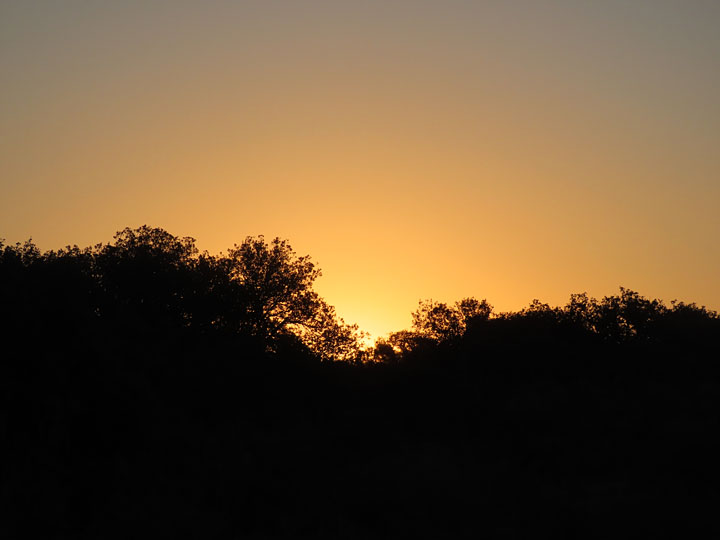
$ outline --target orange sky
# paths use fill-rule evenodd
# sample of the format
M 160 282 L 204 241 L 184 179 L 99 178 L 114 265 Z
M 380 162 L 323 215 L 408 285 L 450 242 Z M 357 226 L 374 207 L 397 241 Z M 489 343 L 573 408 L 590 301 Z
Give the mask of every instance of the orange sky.
M 676 298 L 720 309 L 720 31 L 720 3 L 709 1 L 468 1 L 320 2 L 132 1 L 111 3 L 73 1 L 0 3 L 0 236 L 13 243 L 31 237 L 44 249 L 108 241 L 121 227 L 147 224 L 196 238 L 200 247 L 216 253 L 254 234 L 287 238 L 299 254 L 310 254 L 324 271 L 316 289 L 348 320 L 377 335 L 407 327 L 420 297 L 451 302 L 465 296 L 485 297 L 500 310 L 520 309 L 535 297 L 552 304 L 564 303 L 571 292 L 610 295 L 621 285 L 667 301 Z

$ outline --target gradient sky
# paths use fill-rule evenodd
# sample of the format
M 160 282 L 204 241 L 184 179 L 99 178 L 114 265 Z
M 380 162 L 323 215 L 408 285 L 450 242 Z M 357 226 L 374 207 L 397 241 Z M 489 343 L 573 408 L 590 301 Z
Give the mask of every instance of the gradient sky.
M 298 254 L 310 254 L 324 271 L 315 288 L 348 320 L 377 335 L 406 327 L 420 297 L 452 302 L 465 296 L 485 297 L 500 310 L 518 310 L 534 298 L 561 305 L 573 291 L 613 295 L 621 284 L 647 296 L 696 302 L 720 309 L 720 2 L 715 0 L 489 1 L 158 1 L 0 1 L 0 237 L 11 243 L 32 237 L 41 249 L 108 242 L 116 230 L 147 224 L 197 238 L 198 247 L 217 253 L 251 235 L 288 238 Z

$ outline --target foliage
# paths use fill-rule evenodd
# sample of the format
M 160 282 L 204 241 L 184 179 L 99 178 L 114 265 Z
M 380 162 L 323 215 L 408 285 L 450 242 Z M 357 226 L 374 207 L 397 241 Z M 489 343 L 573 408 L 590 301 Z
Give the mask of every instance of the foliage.
M 355 325 L 347 325 L 312 288 L 314 280 L 321 274 L 309 256 L 297 257 L 287 241 L 276 238 L 268 244 L 263 237 L 247 237 L 240 246 L 236 245 L 226 255 L 212 256 L 206 252 L 200 253 L 192 237 L 177 237 L 162 229 L 145 225 L 136 229 L 126 228 L 116 234 L 112 242 L 81 250 L 76 247 L 42 253 L 31 241 L 13 246 L 0 245 L 0 263 L 5 283 L 1 291 L 7 307 L 15 305 L 15 318 L 19 312 L 49 313 L 50 305 L 69 307 L 80 302 L 86 304 L 85 310 L 108 328 L 127 332 L 136 337 L 160 332 L 166 335 L 180 330 L 197 333 L 225 333 L 248 336 L 260 342 L 267 351 L 274 351 L 281 340 L 294 335 L 302 345 L 324 360 L 350 360 L 359 356 L 364 335 Z M 39 293 L 49 294 L 49 287 L 55 297 L 64 289 L 71 292 L 73 297 L 45 305 Z M 83 285 L 73 288 L 67 286 L 80 280 Z
M 373 362 L 395 363 L 416 358 L 420 355 L 432 355 L 432 350 L 442 345 L 481 341 L 488 344 L 500 341 L 512 347 L 546 347 L 560 344 L 564 346 L 601 343 L 618 345 L 628 343 L 658 345 L 670 341 L 688 343 L 692 338 L 703 339 L 717 330 L 720 320 L 717 313 L 697 305 L 674 301 L 669 309 L 661 300 L 650 300 L 631 290 L 621 287 L 619 295 L 606 296 L 599 300 L 584 293 L 572 294 L 567 304 L 561 307 L 553 307 L 536 299 L 520 311 L 493 314 L 488 301 L 466 298 L 451 305 L 430 300 L 420 301 L 418 309 L 412 315 L 412 329 L 393 333 L 386 339 L 377 341 L 372 354 Z
M 263 236 L 246 238 L 240 246 L 236 245 L 230 249 L 226 260 L 229 274 L 232 281 L 239 285 L 245 310 L 245 322 L 249 331 L 255 335 L 262 336 L 271 341 L 291 329 L 307 325 L 317 313 L 319 297 L 312 289 L 313 282 L 321 274 L 308 256 L 297 257 L 287 242 L 276 238 L 270 244 L 266 243 Z
M 348 325 L 336 315 L 335 309 L 327 304 L 312 288 L 314 281 L 322 274 L 308 256 L 297 256 L 287 241 L 276 238 L 268 244 L 262 236 L 246 238 L 240 246 L 235 245 L 222 262 L 228 270 L 232 283 L 239 286 L 239 296 L 243 311 L 245 328 L 253 335 L 263 339 L 271 351 L 278 339 L 287 334 L 292 334 L 300 338 L 303 343 L 325 360 L 351 360 L 359 354 L 363 335 L 355 325 Z
M 469 297 L 456 302 L 453 306 L 430 300 L 420 301 L 418 309 L 412 314 L 412 330 L 420 336 L 441 342 L 461 336 L 466 330 L 468 323 L 487 320 L 492 313 L 492 307 L 487 301 Z
M 318 298 L 312 318 L 297 326 L 301 340 L 312 350 L 316 352 L 322 360 L 330 360 L 352 362 L 357 362 L 361 360 L 363 353 L 362 341 L 366 338 L 366 334 L 360 330 L 356 324 L 349 325 L 345 323 L 343 319 L 338 317 L 334 308 Z

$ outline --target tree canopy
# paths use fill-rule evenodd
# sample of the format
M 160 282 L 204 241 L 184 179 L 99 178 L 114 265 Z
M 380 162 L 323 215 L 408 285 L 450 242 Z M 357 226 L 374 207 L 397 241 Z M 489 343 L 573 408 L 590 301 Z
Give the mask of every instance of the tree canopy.
M 394 362 L 439 345 L 453 346 L 471 338 L 496 339 L 510 331 L 516 344 L 532 339 L 573 340 L 606 343 L 665 343 L 672 340 L 688 342 L 718 327 L 718 314 L 701 306 L 674 301 L 669 305 L 622 287 L 619 294 L 596 299 L 584 293 L 572 294 L 566 306 L 552 307 L 536 299 L 519 312 L 495 313 L 487 300 L 468 297 L 451 304 L 423 299 L 412 314 L 412 327 L 379 339 L 373 350 L 364 350 L 364 333 L 355 325 L 345 323 L 312 287 L 322 272 L 308 255 L 298 256 L 287 240 L 250 236 L 218 256 L 199 251 L 192 237 L 177 237 L 162 229 L 145 226 L 120 230 L 109 243 L 83 248 L 72 246 L 42 253 L 31 240 L 13 245 L 0 244 L 0 292 L 6 328 L 33 327 L 38 334 L 87 333 L 91 327 L 107 332 L 122 331 L 134 336 L 183 332 L 246 336 L 268 353 L 293 344 L 324 360 Z
M 56 293 L 64 286 L 57 279 L 85 279 L 84 291 L 74 290 L 72 298 L 58 304 L 66 307 L 83 301 L 88 312 L 101 321 L 140 333 L 186 329 L 197 332 L 229 332 L 245 335 L 257 340 L 269 351 L 275 350 L 280 342 L 293 338 L 324 360 L 351 360 L 359 354 L 363 335 L 355 325 L 347 325 L 313 289 L 313 283 L 322 274 L 309 256 L 297 256 L 287 241 L 276 238 L 269 242 L 262 236 L 249 237 L 223 254 L 215 256 L 199 251 L 192 237 L 177 237 L 162 229 L 145 225 L 136 229 L 126 228 L 118 232 L 110 243 L 82 249 L 76 246 L 43 253 L 30 241 L 12 246 L 0 245 L 0 262 L 4 278 L 3 297 L 20 311 L 22 302 L 37 313 L 46 309 L 47 305 L 31 307 L 21 295 L 33 295 L 55 283 Z M 61 275 L 56 269 L 62 263 L 67 272 Z

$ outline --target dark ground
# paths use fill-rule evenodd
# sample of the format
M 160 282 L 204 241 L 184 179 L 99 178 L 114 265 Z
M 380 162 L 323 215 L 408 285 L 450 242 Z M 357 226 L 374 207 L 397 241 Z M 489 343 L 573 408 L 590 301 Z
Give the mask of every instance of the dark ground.
M 99 355 L 91 351 L 58 349 L 35 355 L 4 351 L 2 435 L 6 449 L 2 480 L 2 537 L 87 538 L 179 537 L 226 538 L 390 538 L 418 536 L 512 538 L 712 537 L 720 533 L 716 518 L 720 500 L 718 478 L 720 386 L 715 357 L 613 347 L 551 355 L 542 351 L 462 350 L 462 345 L 442 347 L 395 366 L 355 366 L 316 362 L 299 354 L 271 357 L 234 350 L 231 343 L 195 345 L 168 343 L 153 350 L 124 347 Z

